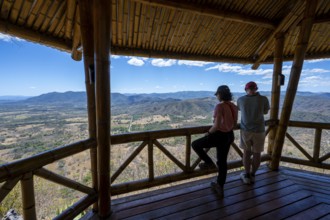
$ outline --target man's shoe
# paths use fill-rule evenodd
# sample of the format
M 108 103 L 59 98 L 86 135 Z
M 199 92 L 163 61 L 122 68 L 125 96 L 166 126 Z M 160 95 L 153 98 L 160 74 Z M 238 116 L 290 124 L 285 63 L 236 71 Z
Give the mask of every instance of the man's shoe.
M 216 167 L 217 166 L 213 163 L 200 163 L 199 166 L 200 169 L 203 170 L 215 169 Z
M 244 184 L 251 184 L 251 181 L 249 175 L 245 173 L 242 173 L 241 172 L 240 177 Z
M 253 184 L 255 183 L 255 174 L 251 174 L 250 177 L 250 183 Z
M 215 182 L 211 182 L 211 187 L 217 194 L 220 198 L 223 198 L 224 196 L 224 191 L 223 187 L 219 185 L 219 184 Z

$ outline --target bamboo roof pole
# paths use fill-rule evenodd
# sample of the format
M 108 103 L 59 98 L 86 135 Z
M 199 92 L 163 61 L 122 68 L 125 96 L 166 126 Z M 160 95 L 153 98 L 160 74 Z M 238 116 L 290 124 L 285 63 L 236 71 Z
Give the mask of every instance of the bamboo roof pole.
M 3 33 L 16 36 L 23 39 L 41 44 L 55 48 L 56 48 L 62 51 L 71 52 L 71 48 L 72 42 L 70 41 L 65 42 L 63 39 L 56 37 L 51 36 L 44 34 L 40 34 L 37 32 L 24 27 L 17 26 L 4 21 L 0 21 L 0 32 Z
M 271 29 L 275 29 L 274 24 L 266 19 L 256 17 L 248 16 L 241 14 L 233 12 L 228 12 L 208 7 L 201 7 L 192 3 L 187 3 L 187 1 L 179 0 L 133 0 L 147 5 L 159 7 L 164 7 L 176 10 L 180 10 L 184 11 L 212 17 L 224 19 L 241 23 L 248 24 L 264 28 Z
M 302 23 L 300 30 L 298 41 L 296 47 L 294 58 L 290 74 L 290 76 L 286 93 L 279 123 L 278 129 L 276 135 L 274 149 L 271 162 L 270 167 L 274 170 L 278 169 L 283 146 L 286 132 L 292 109 L 300 77 L 303 65 L 304 59 L 305 54 L 307 49 L 309 38 L 311 34 L 312 26 L 317 4 L 317 0 L 306 0 L 306 6 Z
M 110 36 L 111 24 L 111 1 L 105 0 L 93 0 L 94 36 L 94 53 L 95 63 L 96 83 L 95 87 L 96 95 L 96 125 L 98 149 L 98 183 L 99 195 L 98 199 L 99 211 L 99 218 L 105 218 L 111 215 L 111 209 L 110 205 L 111 201 L 110 192 L 110 117 L 110 46 L 111 40 Z
M 67 39 L 71 39 L 72 35 L 73 20 L 74 18 L 76 7 L 76 1 L 74 0 L 67 0 L 66 5 L 67 6 L 66 11 L 66 15 L 65 32 L 65 38 Z
M 275 121 L 277 122 L 278 120 L 279 111 L 280 93 L 281 92 L 279 78 L 282 73 L 283 56 L 284 46 L 284 42 L 285 38 L 283 33 L 277 35 L 275 41 L 274 65 L 274 66 L 272 82 L 271 105 L 270 114 L 270 120 Z M 272 153 L 275 139 L 277 127 L 277 125 L 275 125 L 270 131 L 269 135 L 268 136 L 268 154 L 271 155 Z
M 36 220 L 37 219 L 36 214 L 35 203 L 34 186 L 33 179 L 33 175 L 30 171 L 30 173 L 25 174 L 21 180 L 21 185 L 22 197 L 23 203 L 22 201 L 23 207 L 23 219 L 34 220 Z
M 255 53 L 258 57 L 254 62 L 252 69 L 256 69 L 259 68 L 261 62 L 268 56 L 270 52 L 273 52 L 269 48 L 274 38 L 277 34 L 282 32 L 286 32 L 296 26 L 300 21 L 300 15 L 303 11 L 303 0 L 299 0 L 295 2 L 295 4 L 292 9 L 285 17 L 280 23 L 277 27 L 270 35 L 262 44 Z
M 95 79 L 94 56 L 94 47 L 93 24 L 93 10 L 90 9 L 90 5 L 92 5 L 92 0 L 79 0 L 79 10 L 80 14 L 85 16 L 80 16 L 81 39 L 83 47 L 83 54 L 85 77 L 85 81 L 87 98 L 88 120 L 88 127 L 89 135 L 91 139 L 96 139 L 96 124 L 95 89 Z M 91 166 L 92 180 L 92 188 L 98 191 L 97 166 L 97 150 L 96 146 L 90 149 Z M 96 212 L 98 211 L 98 205 L 96 202 L 93 206 L 93 211 Z

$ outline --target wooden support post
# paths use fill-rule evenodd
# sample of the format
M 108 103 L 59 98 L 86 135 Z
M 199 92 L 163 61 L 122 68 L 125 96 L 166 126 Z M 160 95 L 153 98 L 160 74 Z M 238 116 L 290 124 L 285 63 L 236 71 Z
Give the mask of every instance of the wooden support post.
M 272 160 L 270 166 L 271 169 L 276 170 L 278 169 L 283 146 L 286 132 L 291 113 L 291 112 L 295 97 L 302 69 L 305 55 L 311 33 L 315 13 L 317 4 L 317 0 L 306 0 L 306 6 L 304 16 L 300 30 L 298 41 L 296 47 L 294 58 L 290 74 L 290 77 L 282 110 L 278 128 L 276 134 L 274 149 L 272 156 Z
M 189 134 L 190 135 L 186 135 L 186 157 L 185 155 L 186 159 L 185 157 L 186 162 L 185 167 L 185 172 L 187 172 L 191 171 L 190 165 L 191 163 L 190 159 L 191 161 L 191 135 Z
M 313 157 L 314 162 L 319 162 L 320 148 L 321 141 L 322 129 L 319 129 L 319 128 L 315 130 L 314 144 L 314 148 Z
M 35 220 L 38 218 L 36 217 L 35 200 L 34 189 L 33 176 L 31 172 L 26 174 L 25 174 L 21 180 L 21 186 L 23 205 L 23 219 Z
M 93 0 L 93 6 L 94 42 L 96 83 L 95 87 L 96 95 L 96 124 L 98 149 L 97 153 L 98 163 L 98 182 L 99 196 L 98 200 L 99 216 L 101 218 L 106 218 L 110 216 L 111 212 L 110 179 L 110 45 L 111 41 L 110 37 L 111 23 L 111 1 L 105 0 Z
M 153 152 L 153 143 L 152 139 L 149 139 L 148 148 L 148 160 L 149 176 L 149 181 L 153 181 L 154 179 L 154 169 Z
M 83 55 L 85 75 L 85 81 L 87 98 L 88 120 L 88 125 L 89 135 L 91 139 L 96 139 L 96 121 L 95 98 L 95 78 L 94 57 L 93 24 L 93 10 L 90 9 L 90 5 L 92 5 L 92 0 L 79 0 L 79 10 L 81 15 L 80 20 L 81 35 L 82 39 L 83 51 Z M 91 166 L 92 180 L 92 187 L 98 192 L 97 169 L 97 150 L 96 146 L 90 149 Z M 98 207 L 96 202 L 93 206 L 93 211 L 97 213 Z
M 270 116 L 270 120 L 278 122 L 279 107 L 280 97 L 280 87 L 279 78 L 282 73 L 283 56 L 284 42 L 284 34 L 282 33 L 278 35 L 276 35 L 275 44 L 274 65 L 273 75 L 272 82 L 272 88 Z M 268 154 L 271 155 L 273 151 L 273 147 L 274 145 L 277 127 L 277 124 L 272 126 L 272 128 L 269 133 L 268 138 Z

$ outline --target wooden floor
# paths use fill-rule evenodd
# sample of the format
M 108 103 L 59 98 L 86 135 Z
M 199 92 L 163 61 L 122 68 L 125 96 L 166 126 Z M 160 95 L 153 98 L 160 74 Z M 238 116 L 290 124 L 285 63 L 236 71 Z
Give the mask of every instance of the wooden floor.
M 280 219 L 297 219 L 301 220 L 310 219 L 330 219 L 330 176 L 300 170 L 296 170 L 282 167 L 280 171 L 269 171 L 267 167 L 263 167 L 257 172 L 256 181 L 254 185 L 244 185 L 239 178 L 239 172 L 229 174 L 227 180 L 225 187 L 225 195 L 224 199 L 219 199 L 210 187 L 210 183 L 214 178 L 201 180 L 159 190 L 124 198 L 117 199 L 112 201 L 112 209 L 114 212 L 109 219 L 168 219 L 172 220 L 183 219 L 205 219 L 209 220 L 214 219 L 271 219 L 275 220 Z M 88 218 L 94 220 L 99 219 L 95 216 Z

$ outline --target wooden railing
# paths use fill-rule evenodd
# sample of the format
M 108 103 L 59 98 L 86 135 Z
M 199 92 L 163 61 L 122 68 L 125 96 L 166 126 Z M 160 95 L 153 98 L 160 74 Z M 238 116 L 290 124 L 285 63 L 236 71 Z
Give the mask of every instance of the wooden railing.
M 321 123 L 309 122 L 289 121 L 289 127 L 294 127 L 312 129 L 316 132 L 314 132 L 313 151 L 313 155 L 311 155 L 290 135 L 288 131 L 286 133 L 286 137 L 303 155 L 307 158 L 301 158 L 285 156 L 284 155 L 281 157 L 281 161 L 286 162 L 313 167 L 328 169 L 330 169 L 330 164 L 324 162 L 330 158 L 330 145 L 328 148 L 324 155 L 320 155 L 322 130 L 330 130 L 330 123 Z M 283 149 L 285 149 L 286 145 L 285 143 Z M 328 140 L 330 140 L 330 136 Z
M 54 149 L 34 156 L 9 163 L 0 166 L 0 183 L 4 182 L 0 188 L 0 204 L 16 185 L 20 180 L 22 189 L 23 219 L 37 219 L 36 214 L 34 186 L 34 181 L 33 179 L 34 175 L 38 176 L 56 183 L 81 192 L 87 194 L 86 196 L 81 199 L 59 215 L 54 219 L 72 219 L 91 205 L 97 201 L 98 196 L 94 189 L 67 178 L 59 175 L 48 170 L 43 167 L 56 161 L 92 148 L 96 147 L 96 141 L 92 139 L 89 139 Z
M 191 154 L 191 146 L 192 136 L 205 133 L 209 130 L 210 126 L 203 126 L 199 127 L 163 130 L 157 131 L 143 132 L 119 135 L 113 135 L 111 138 L 111 144 L 113 148 L 117 147 L 114 145 L 136 142 L 139 144 L 135 149 L 113 174 L 111 177 L 111 183 L 113 183 L 117 178 L 141 151 L 145 148 L 147 148 L 148 162 L 148 178 L 135 181 L 120 183 L 111 185 L 111 194 L 114 195 L 131 192 L 132 191 L 145 189 L 156 186 L 192 178 L 216 172 L 216 169 L 208 171 L 203 171 L 199 169 L 195 169 L 201 160 L 198 158 L 194 161 L 192 161 Z M 158 148 L 163 153 L 180 169 L 180 172 L 171 173 L 161 176 L 155 176 L 153 152 L 154 147 Z M 172 138 L 175 137 L 185 137 L 185 159 L 184 163 L 181 162 L 174 156 L 160 143 L 160 139 Z M 232 143 L 232 147 L 239 156 L 239 159 L 228 161 L 228 169 L 232 169 L 242 167 L 242 156 L 243 154 L 240 148 L 234 143 Z M 262 157 L 262 161 L 270 160 L 270 156 L 265 153 Z
M 191 144 L 193 136 L 205 133 L 209 128 L 209 126 L 201 126 L 188 128 L 144 132 L 116 135 L 111 136 L 111 144 L 112 148 L 119 147 L 117 145 L 132 143 L 136 144 L 131 153 L 119 166 L 117 170 L 113 170 L 111 178 L 111 195 L 116 195 L 144 189 L 204 175 L 216 172 L 216 170 L 204 171 L 199 169 L 195 169 L 200 161 L 197 157 L 194 161 L 192 160 Z M 36 213 L 33 177 L 35 175 L 86 194 L 86 196 L 81 199 L 59 215 L 54 219 L 71 219 L 73 218 L 97 201 L 98 197 L 97 192 L 92 188 L 52 172 L 43 167 L 56 161 L 96 147 L 96 142 L 93 138 L 82 141 L 39 154 L 34 156 L 5 164 L 0 165 L 0 183 L 2 183 L 0 190 L 0 204 L 19 181 L 21 182 L 22 192 L 23 215 L 24 219 L 36 219 Z M 330 130 L 330 123 L 325 123 L 297 122 L 293 121 L 288 125 L 291 127 L 310 128 L 315 129 L 313 152 L 313 157 L 296 142 L 288 132 L 286 137 L 306 156 L 307 160 L 305 159 L 283 156 L 282 161 L 316 167 L 330 169 L 330 164 L 324 162 L 330 157 L 330 151 L 320 156 L 320 150 L 322 130 Z M 148 173 L 147 178 L 128 182 L 114 183 L 123 172 L 144 148 L 146 148 L 148 161 L 147 160 Z M 178 167 L 180 171 L 156 176 L 154 168 L 154 149 L 157 148 L 173 162 Z M 184 162 L 179 161 L 161 142 L 165 139 L 174 137 L 184 137 L 185 141 L 184 148 Z M 242 152 L 234 142 L 232 146 L 238 156 L 238 159 L 229 161 L 228 168 L 231 169 L 242 167 Z M 261 161 L 266 161 L 271 159 L 270 155 L 264 154 Z M 266 134 L 275 126 L 274 125 L 268 127 Z

